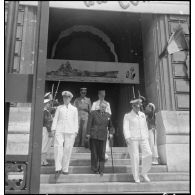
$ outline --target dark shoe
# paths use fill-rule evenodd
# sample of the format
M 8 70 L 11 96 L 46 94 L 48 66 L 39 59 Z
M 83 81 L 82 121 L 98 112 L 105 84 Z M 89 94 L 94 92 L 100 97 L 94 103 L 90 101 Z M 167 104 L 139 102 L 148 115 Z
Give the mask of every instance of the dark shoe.
M 57 179 L 61 173 L 61 170 L 57 171 L 55 173 L 55 179 Z
M 70 173 L 68 172 L 62 172 L 63 175 L 68 175 Z
M 103 172 L 100 172 L 100 176 L 103 176 Z

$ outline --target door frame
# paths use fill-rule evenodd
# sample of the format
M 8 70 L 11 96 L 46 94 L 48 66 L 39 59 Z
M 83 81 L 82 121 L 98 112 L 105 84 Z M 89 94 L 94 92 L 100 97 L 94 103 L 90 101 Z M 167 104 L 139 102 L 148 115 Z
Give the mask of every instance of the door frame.
M 35 60 L 33 74 L 29 75 L 30 74 L 13 74 L 9 67 L 13 67 L 13 59 L 15 47 L 15 42 L 17 23 L 17 17 L 18 12 L 18 8 L 19 2 L 10 1 L 12 2 L 8 2 L 8 20 L 6 32 L 5 57 L 5 118 L 5 141 L 7 146 L 8 123 L 9 121 L 9 112 L 10 102 L 16 102 L 31 103 L 32 107 L 31 112 L 30 131 L 29 146 L 28 155 L 5 155 L 5 179 L 7 183 L 5 187 L 5 193 L 34 194 L 39 194 L 40 186 L 40 174 L 41 156 L 42 138 L 43 104 L 45 85 L 46 66 L 47 48 L 48 31 L 49 17 L 49 1 L 38 1 L 37 18 L 37 23 L 35 45 Z M 23 172 L 23 179 L 21 185 L 17 186 L 15 180 L 8 180 L 9 172 L 14 172 L 21 171 Z M 20 86 L 22 83 L 26 88 L 21 90 L 14 89 L 15 86 Z

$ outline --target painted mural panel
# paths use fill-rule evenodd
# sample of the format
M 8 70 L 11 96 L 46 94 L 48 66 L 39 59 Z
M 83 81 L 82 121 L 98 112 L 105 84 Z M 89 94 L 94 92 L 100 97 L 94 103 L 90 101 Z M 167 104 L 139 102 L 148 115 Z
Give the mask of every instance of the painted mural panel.
M 60 60 L 48 59 L 47 62 L 47 79 L 54 80 L 78 81 L 93 82 L 97 82 L 118 83 L 124 83 L 139 84 L 139 64 L 137 63 L 126 63 L 110 62 L 88 61 L 65 60 Z

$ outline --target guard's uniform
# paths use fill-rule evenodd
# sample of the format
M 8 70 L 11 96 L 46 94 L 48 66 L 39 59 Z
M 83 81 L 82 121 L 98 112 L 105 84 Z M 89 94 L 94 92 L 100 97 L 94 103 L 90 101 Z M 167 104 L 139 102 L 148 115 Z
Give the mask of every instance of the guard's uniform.
M 75 141 L 75 146 L 85 146 L 86 134 L 88 118 L 89 113 L 91 109 L 91 102 L 90 98 L 84 97 L 77 97 L 74 102 L 74 106 L 76 106 L 78 110 L 79 129 L 79 131 Z
M 131 140 L 129 145 L 128 143 L 128 150 L 130 155 L 132 167 L 133 176 L 135 181 L 139 180 L 139 145 L 141 146 L 142 154 L 142 173 L 140 174 L 145 175 L 150 170 L 152 161 L 152 153 L 149 145 L 148 138 L 148 129 L 145 115 L 144 113 L 139 111 L 137 115 L 133 109 L 130 113 L 126 114 L 125 114 L 123 122 L 123 128 L 124 136 L 126 140 L 130 138 Z
M 104 170 L 105 156 L 106 142 L 108 134 L 108 130 L 110 134 L 113 134 L 114 133 L 114 129 L 111 122 L 110 118 L 110 114 L 106 112 L 102 113 L 101 112 L 100 110 L 95 110 L 90 113 L 87 128 L 87 134 L 90 135 L 90 140 L 91 160 L 91 169 L 96 172 L 99 171 L 99 172 L 103 172 Z
M 68 172 L 68 170 L 71 154 L 75 139 L 75 136 L 78 132 L 78 113 L 77 108 L 73 106 L 69 103 L 68 106 L 64 105 L 58 106 L 53 121 L 52 127 L 52 131 L 56 131 L 55 135 L 54 144 L 54 150 L 55 166 L 55 170 L 60 172 L 61 168 L 63 172 Z
M 42 147 L 41 164 L 43 165 L 47 165 L 47 160 L 46 162 L 47 154 L 47 153 L 50 147 L 51 147 L 52 141 L 52 137 L 49 137 L 49 132 L 51 132 L 52 118 L 52 116 L 50 112 L 46 109 L 44 109 L 43 116 L 43 123 L 42 140 Z

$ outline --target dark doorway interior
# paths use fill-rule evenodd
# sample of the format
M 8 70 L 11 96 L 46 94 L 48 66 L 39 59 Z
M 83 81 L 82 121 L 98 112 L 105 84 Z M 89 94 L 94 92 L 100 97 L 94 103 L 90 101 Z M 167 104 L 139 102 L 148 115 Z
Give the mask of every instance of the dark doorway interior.
M 126 112 L 130 111 L 129 99 L 130 93 L 128 94 L 130 90 L 131 86 L 129 85 L 120 84 L 106 83 L 100 83 L 74 82 L 70 82 L 60 81 L 59 87 L 56 96 L 60 104 L 63 104 L 62 96 L 61 95 L 62 91 L 67 90 L 71 91 L 72 92 L 74 96 L 71 102 L 72 103 L 74 102 L 75 98 L 79 96 L 79 92 L 81 87 L 86 87 L 88 90 L 87 97 L 90 97 L 92 103 L 93 102 L 97 100 L 98 100 L 98 90 L 103 89 L 106 91 L 106 96 L 105 100 L 109 102 L 111 107 L 113 124 L 116 130 L 114 142 L 114 146 L 121 146 L 125 144 L 123 138 L 122 127 L 122 123 L 124 115 Z M 45 90 L 45 92 L 48 92 L 52 90 L 52 85 L 54 85 L 54 94 L 55 94 L 58 83 L 58 81 L 46 81 Z

